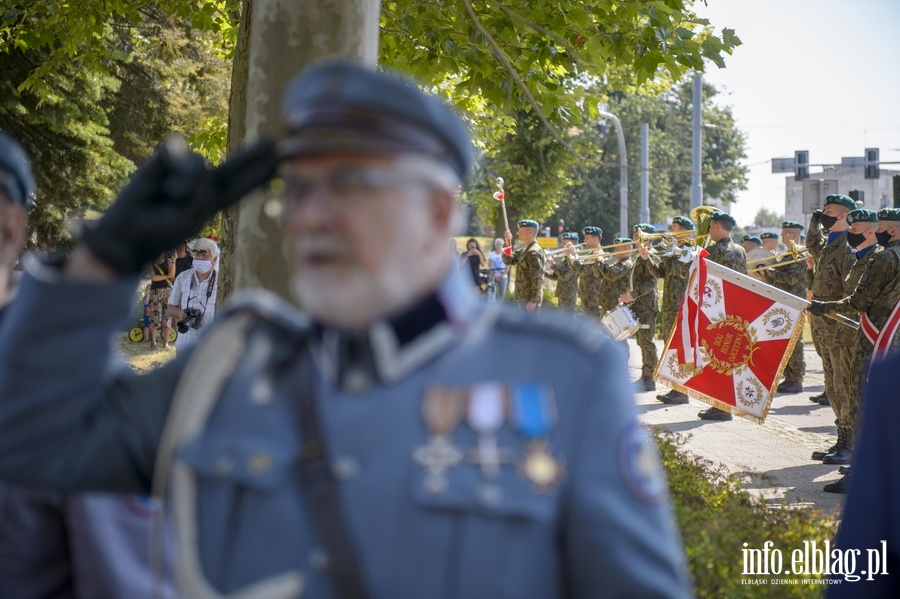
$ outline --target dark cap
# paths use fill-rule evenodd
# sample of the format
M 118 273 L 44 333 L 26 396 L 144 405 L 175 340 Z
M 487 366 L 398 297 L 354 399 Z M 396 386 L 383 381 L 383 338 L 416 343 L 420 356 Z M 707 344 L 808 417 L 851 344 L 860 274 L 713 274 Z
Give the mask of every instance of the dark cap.
M 579 234 L 576 232 L 565 232 L 561 235 L 562 239 L 568 240 L 579 241 Z
M 518 228 L 524 228 L 522 227 L 528 228 L 539 229 L 540 227 L 536 221 L 527 219 L 522 220 L 518 221 Z
M 857 205 L 855 201 L 847 195 L 841 194 L 828 194 L 825 199 L 825 205 L 834 204 L 842 206 L 849 210 L 853 210 L 857 209 Z
M 582 230 L 582 235 L 594 235 L 598 237 L 602 237 L 603 232 L 601 228 L 596 226 L 585 226 Z
M 762 240 L 769 239 L 778 239 L 779 236 L 775 233 L 766 231 L 768 232 L 763 232 L 760 236 L 761 241 Z
M 27 208 L 33 200 L 35 183 L 30 162 L 21 146 L 13 138 L 0 132 L 0 191 L 9 197 L 11 201 Z
M 695 225 L 693 221 L 689 218 L 681 215 L 673 217 L 672 224 L 677 224 L 689 230 L 695 230 Z
M 847 214 L 846 220 L 849 225 L 859 222 L 878 223 L 878 216 L 875 211 L 868 209 L 856 209 Z
M 882 208 L 877 213 L 877 217 L 879 221 L 900 221 L 900 208 Z
M 283 102 L 283 124 L 290 136 L 282 145 L 282 156 L 287 157 L 308 154 L 343 152 L 426 154 L 449 164 L 462 180 L 466 177 L 472 162 L 472 148 L 467 129 L 460 117 L 438 98 L 421 91 L 414 82 L 398 75 L 347 62 L 326 62 L 308 69 L 295 78 L 288 87 Z
M 616 237 L 613 241 L 614 244 L 623 244 L 634 243 L 633 239 L 626 237 Z
M 652 234 L 657 232 L 655 227 L 653 225 L 645 223 L 639 223 L 632 226 L 632 231 L 633 233 L 639 230 Z
M 742 242 L 746 242 L 749 241 L 756 244 L 761 245 L 762 241 L 760 237 L 754 236 L 747 234 L 742 237 Z
M 722 221 L 729 222 L 732 226 L 736 226 L 736 221 L 733 216 L 727 213 L 718 210 L 714 210 L 710 215 L 710 221 Z
M 783 221 L 782 226 L 783 229 L 790 228 L 803 230 L 805 226 L 796 221 L 785 220 L 787 221 Z

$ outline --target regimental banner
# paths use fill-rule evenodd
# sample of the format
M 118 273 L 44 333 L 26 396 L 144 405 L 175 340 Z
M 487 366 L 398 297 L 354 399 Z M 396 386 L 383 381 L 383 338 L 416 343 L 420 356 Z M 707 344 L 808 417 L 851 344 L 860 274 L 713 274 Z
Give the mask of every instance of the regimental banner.
M 656 380 L 718 408 L 759 423 L 764 421 L 783 371 L 802 332 L 807 301 L 705 259 L 703 251 L 692 267 L 688 289 L 682 302 L 678 320 L 654 374 Z

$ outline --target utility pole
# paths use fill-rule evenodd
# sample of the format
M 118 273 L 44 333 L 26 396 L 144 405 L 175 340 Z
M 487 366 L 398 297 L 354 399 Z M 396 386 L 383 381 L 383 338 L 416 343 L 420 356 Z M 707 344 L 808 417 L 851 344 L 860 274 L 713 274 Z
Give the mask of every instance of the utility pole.
M 690 205 L 691 209 L 700 206 L 703 202 L 702 179 L 702 74 L 696 74 L 693 78 L 693 92 L 692 96 L 693 108 L 692 137 L 692 176 Z
M 649 125 L 643 122 L 640 127 L 641 137 L 641 169 L 640 192 L 640 222 L 646 223 L 650 223 L 649 204 Z

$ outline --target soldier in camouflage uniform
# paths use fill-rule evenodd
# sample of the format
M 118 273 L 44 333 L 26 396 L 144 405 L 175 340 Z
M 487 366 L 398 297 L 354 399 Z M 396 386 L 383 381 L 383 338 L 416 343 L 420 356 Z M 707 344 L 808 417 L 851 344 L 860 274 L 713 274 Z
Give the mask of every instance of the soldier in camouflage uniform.
M 839 438 L 836 447 L 822 458 L 824 463 L 839 464 L 848 464 L 852 458 L 853 436 L 858 424 L 859 400 L 862 396 L 869 361 L 874 351 L 874 345 L 870 338 L 877 339 L 880 332 L 886 327 L 885 335 L 889 338 L 892 327 L 888 325 L 889 317 L 900 301 L 900 208 L 886 208 L 877 212 L 878 224 L 874 234 L 879 244 L 884 247 L 884 251 L 873 251 L 856 260 L 848 278 L 848 287 L 859 274 L 858 282 L 848 296 L 838 301 L 823 302 L 814 300 L 808 311 L 818 315 L 829 313 L 858 313 L 861 325 L 856 334 L 855 354 L 846 354 L 849 358 L 848 368 L 854 368 L 855 372 L 847 377 L 851 384 L 858 381 L 856 387 L 837 417 Z M 846 477 L 824 488 L 831 492 L 846 492 Z M 900 336 L 894 335 L 889 351 L 900 349 Z M 858 213 L 860 218 L 866 218 L 865 211 L 856 210 L 851 213 L 855 223 Z M 858 232 L 864 227 L 855 227 L 853 242 L 859 242 Z M 859 246 L 866 248 L 868 242 L 863 231 L 863 241 Z
M 578 295 L 580 299 L 582 312 L 599 318 L 604 314 L 600 307 L 602 280 L 598 272 L 594 267 L 595 263 L 593 260 L 582 260 L 574 263 L 579 276 L 578 287 Z M 603 232 L 598 226 L 585 226 L 582 231 L 585 247 L 596 250 L 599 256 L 603 251 L 595 248 L 599 248 Z
M 781 266 L 775 265 L 762 271 L 767 283 L 790 294 L 806 299 L 806 275 L 807 265 L 805 260 Z M 805 360 L 803 350 L 802 338 L 799 337 L 783 373 L 784 379 L 777 387 L 777 393 L 798 393 L 804 391 L 802 382 L 805 375 Z M 799 246 L 800 232 L 804 229 L 803 225 L 795 221 L 784 221 L 782 225 L 782 241 L 789 249 L 793 245 Z M 796 259 L 791 255 L 787 255 L 778 262 L 787 263 Z M 802 322 L 798 325 L 802 328 Z
M 539 227 L 538 222 L 531 220 L 521 220 L 518 224 L 517 237 L 524 244 L 517 250 L 513 251 L 512 244 L 512 235 L 510 231 L 506 231 L 504 236 L 507 245 L 504 249 L 502 257 L 504 263 L 511 266 L 516 266 L 515 289 L 514 298 L 518 306 L 529 312 L 534 312 L 540 309 L 542 301 L 544 270 L 545 257 L 543 250 L 536 242 L 536 238 Z
M 548 278 L 556 281 L 556 288 L 557 304 L 559 308 L 564 309 L 575 310 L 576 306 L 579 274 L 576 267 L 574 247 L 579 241 L 578 232 L 567 232 L 562 234 L 562 243 L 564 248 L 570 248 L 570 250 L 562 254 L 560 258 L 547 257 L 547 264 L 549 268 L 547 272 Z
M 760 236 L 762 244 L 762 249 L 768 250 L 773 254 L 777 252 L 778 234 L 771 232 L 763 232 Z
M 628 292 L 631 285 L 631 275 L 634 264 L 631 258 L 632 240 L 626 237 L 618 237 L 612 242 L 618 246 L 607 260 L 602 260 L 595 263 L 594 270 L 601 278 L 600 309 L 603 315 L 619 305 L 619 297 Z
M 812 289 L 813 300 L 822 302 L 837 301 L 850 294 L 851 290 L 845 289 L 844 283 L 855 260 L 847 242 L 847 214 L 856 208 L 855 202 L 844 194 L 831 194 L 826 197 L 824 209 L 815 211 L 811 217 L 808 232 L 807 248 L 815 260 L 815 271 Z M 843 369 L 840 358 L 839 336 L 844 325 L 823 316 L 817 316 L 812 312 L 811 325 L 812 336 L 823 365 L 825 393 L 837 418 L 844 410 L 847 400 L 837 382 L 849 376 Z M 830 449 L 812 452 L 812 459 L 819 460 L 836 449 L 839 443 L 835 443 Z M 829 231 L 826 237 L 823 230 Z
M 662 332 L 664 338 L 667 343 L 674 329 L 681 303 L 687 287 L 690 267 L 691 263 L 681 259 L 681 254 L 675 254 L 661 257 L 655 275 L 663 280 L 663 295 L 661 311 L 662 319 Z M 685 233 L 695 230 L 695 225 L 690 219 L 684 216 L 675 216 L 670 227 L 670 233 L 676 234 L 677 244 L 679 248 L 691 245 L 691 240 Z M 668 393 L 656 396 L 661 402 L 668 404 L 683 404 L 688 403 L 688 396 L 672 388 Z
M 735 219 L 729 214 L 716 210 L 710 216 L 710 222 L 708 236 L 713 243 L 706 248 L 709 255 L 707 259 L 743 274 L 747 274 L 746 253 L 742 247 L 734 243 L 730 236 L 732 230 L 736 223 Z M 698 413 L 699 419 L 708 420 L 727 421 L 732 419 L 732 415 L 728 412 L 715 407 L 711 407 Z
M 657 254 L 648 251 L 646 247 L 641 247 L 640 259 L 636 259 L 631 276 L 631 289 L 619 298 L 620 302 L 628 304 L 638 321 L 643 325 L 636 334 L 636 341 L 641 350 L 642 358 L 641 378 L 634 382 L 645 391 L 655 390 L 656 386 L 652 375 L 658 361 L 658 353 L 654 340 L 659 309 L 656 272 L 659 265 L 659 258 Z M 644 246 L 638 242 L 639 231 L 655 235 L 656 231 L 652 225 L 641 223 L 633 226 L 633 238 L 636 244 Z

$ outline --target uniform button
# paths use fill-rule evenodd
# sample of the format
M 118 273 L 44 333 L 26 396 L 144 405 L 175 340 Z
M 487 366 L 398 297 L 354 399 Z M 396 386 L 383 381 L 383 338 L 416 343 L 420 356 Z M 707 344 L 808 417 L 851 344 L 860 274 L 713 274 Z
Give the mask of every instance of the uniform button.
M 309 562 L 312 567 L 317 570 L 325 570 L 329 565 L 329 558 L 327 553 L 322 548 L 314 548 L 309 555 Z
M 501 504 L 503 497 L 503 492 L 500 486 L 493 484 L 483 484 L 478 489 L 476 493 L 477 502 L 483 507 L 487 509 L 493 509 L 497 507 Z
M 250 456 L 247 466 L 249 470 L 253 475 L 260 476 L 265 474 L 271 470 L 274 462 L 272 456 L 265 452 L 257 452 Z
M 253 402 L 260 405 L 264 405 L 270 403 L 272 396 L 272 386 L 267 378 L 263 378 L 255 380 L 250 389 L 250 397 Z
M 336 478 L 343 481 L 350 480 L 359 476 L 361 469 L 361 464 L 357 458 L 350 456 L 342 456 L 335 458 L 332 462 L 332 471 Z

